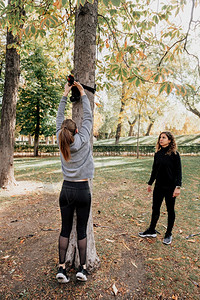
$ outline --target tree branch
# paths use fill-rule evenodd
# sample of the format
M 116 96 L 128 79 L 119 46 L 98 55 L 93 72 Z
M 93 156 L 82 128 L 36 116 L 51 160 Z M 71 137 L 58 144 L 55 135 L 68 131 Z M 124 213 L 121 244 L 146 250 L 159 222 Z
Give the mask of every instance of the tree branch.
M 172 48 L 177 44 L 182 42 L 186 39 L 186 35 L 185 37 L 177 41 L 170 47 L 169 48 L 165 53 L 158 64 L 157 67 L 160 67 L 162 63 L 163 60 Z

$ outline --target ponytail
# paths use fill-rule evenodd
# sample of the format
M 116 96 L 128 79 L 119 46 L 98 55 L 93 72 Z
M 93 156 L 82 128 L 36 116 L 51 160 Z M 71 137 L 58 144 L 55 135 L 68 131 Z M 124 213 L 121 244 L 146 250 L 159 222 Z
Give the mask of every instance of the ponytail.
M 59 140 L 60 150 L 63 156 L 66 161 L 69 161 L 71 157 L 70 148 L 70 144 L 74 142 L 74 135 L 76 132 L 76 126 L 75 122 L 69 119 L 65 120 L 64 120 L 62 124 L 60 133 L 59 134 Z

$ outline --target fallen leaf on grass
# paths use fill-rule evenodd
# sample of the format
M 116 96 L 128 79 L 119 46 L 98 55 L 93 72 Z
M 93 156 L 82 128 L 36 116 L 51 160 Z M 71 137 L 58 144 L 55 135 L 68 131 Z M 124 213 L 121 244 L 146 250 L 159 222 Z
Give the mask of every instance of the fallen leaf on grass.
M 138 226 L 140 226 L 143 225 L 135 221 L 135 224 Z
M 118 292 L 118 290 L 115 285 L 115 282 L 112 287 L 115 297 L 116 296 Z
M 136 267 L 137 269 L 137 265 L 131 260 L 132 265 Z
M 106 239 L 106 241 L 111 242 L 112 243 L 116 241 L 114 240 Z
M 173 295 L 172 298 L 174 300 L 178 300 L 178 296 L 177 295 Z
M 10 257 L 9 255 L 4 256 L 6 257 L 2 257 L 2 259 L 6 259 Z
M 148 258 L 148 260 L 159 261 L 160 261 L 164 258 L 158 257 L 160 258 Z
M 132 238 L 138 238 L 138 236 L 131 235 Z
M 145 238 L 146 241 L 151 244 L 155 242 L 155 238 L 154 240 L 151 238 Z M 143 238 L 143 240 L 144 240 L 144 239 Z
M 188 240 L 188 242 L 195 243 L 195 240 Z

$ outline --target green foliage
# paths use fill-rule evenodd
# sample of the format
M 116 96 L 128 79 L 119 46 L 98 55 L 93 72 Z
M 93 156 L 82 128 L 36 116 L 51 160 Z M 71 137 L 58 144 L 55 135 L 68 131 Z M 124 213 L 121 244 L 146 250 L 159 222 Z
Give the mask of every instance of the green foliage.
M 39 144 L 38 151 L 43 153 L 55 153 L 59 152 L 59 148 L 58 145 L 43 145 Z M 32 152 L 33 154 L 34 150 L 34 146 L 33 146 L 26 144 L 15 144 L 14 151 L 17 152 Z
M 38 45 L 35 45 L 35 49 L 33 49 L 32 54 L 27 58 L 26 58 L 21 61 L 22 65 L 24 79 L 25 81 L 24 86 L 20 88 L 19 95 L 19 100 L 17 104 L 17 125 L 21 128 L 20 133 L 22 134 L 29 135 L 27 134 L 33 135 L 36 133 L 37 123 L 39 123 L 39 134 L 44 134 L 48 136 L 52 135 L 55 131 L 55 120 L 56 110 L 59 99 L 60 84 L 56 78 L 53 68 L 51 68 L 51 62 L 48 58 L 44 56 L 42 48 L 38 47 Z
M 112 155 L 113 153 L 117 153 L 118 155 L 122 153 L 125 153 L 132 154 L 137 152 L 137 146 L 127 145 L 104 145 L 100 146 L 94 145 L 93 147 L 93 151 L 96 152 L 105 153 L 109 153 L 109 155 Z M 155 151 L 155 147 L 153 146 L 143 145 L 139 147 L 140 154 L 141 153 L 147 154 L 156 152 Z
M 105 153 L 111 155 L 112 155 L 115 153 L 119 155 L 124 153 L 131 154 L 137 153 L 137 146 L 129 145 L 95 145 L 93 146 L 93 150 L 94 152 Z M 184 146 L 182 145 L 178 147 L 179 152 L 182 154 L 200 154 L 200 145 L 198 144 L 194 145 L 188 145 Z M 147 154 L 145 155 L 156 152 L 155 151 L 155 146 L 151 145 L 140 145 L 139 148 L 139 152 L 142 154 Z
M 94 153 L 103 153 L 111 155 L 117 154 L 118 155 L 122 154 L 131 155 L 137 153 L 137 146 L 129 145 L 94 145 L 93 148 Z M 197 145 L 188 145 L 184 146 L 184 145 L 179 146 L 179 153 L 184 154 L 200 154 L 200 145 L 196 144 Z M 40 144 L 38 149 L 40 153 L 55 153 L 59 152 L 59 150 L 58 145 L 42 145 Z M 140 145 L 139 148 L 139 152 L 146 155 L 155 153 L 155 146 L 151 145 Z M 34 150 L 34 146 L 29 145 L 25 144 L 26 145 L 15 144 L 15 152 L 33 152 Z

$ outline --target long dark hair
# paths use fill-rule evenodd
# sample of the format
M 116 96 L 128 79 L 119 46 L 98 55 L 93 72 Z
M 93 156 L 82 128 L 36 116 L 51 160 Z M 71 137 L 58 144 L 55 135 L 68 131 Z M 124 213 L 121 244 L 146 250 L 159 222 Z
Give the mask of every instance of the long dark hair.
M 67 120 L 64 120 L 61 126 L 61 130 L 59 134 L 59 140 L 60 150 L 63 156 L 66 161 L 69 161 L 71 157 L 70 148 L 70 144 L 74 142 L 74 136 L 76 132 L 77 127 L 75 122 L 74 121 L 70 119 L 65 119 Z
M 169 148 L 166 154 L 172 155 L 171 154 L 171 153 L 175 153 L 176 154 L 177 147 L 174 136 L 171 132 L 167 131 L 162 131 L 164 132 L 161 132 L 158 138 L 156 146 L 156 152 L 157 152 L 161 149 L 160 140 L 161 135 L 164 134 L 167 136 L 170 141 L 169 146 Z

